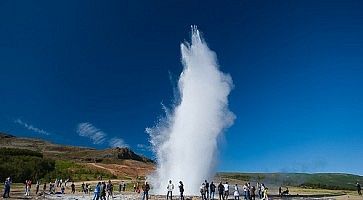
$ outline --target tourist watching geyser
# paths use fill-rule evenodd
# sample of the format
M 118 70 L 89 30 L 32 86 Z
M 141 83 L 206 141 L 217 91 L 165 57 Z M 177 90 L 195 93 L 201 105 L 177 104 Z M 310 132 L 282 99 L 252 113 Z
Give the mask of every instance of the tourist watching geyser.
M 172 194 L 174 187 L 174 185 L 173 185 L 171 180 L 169 180 L 169 183 L 167 187 L 168 192 L 167 193 L 167 200 L 168 200 L 170 194 L 170 199 L 172 200 Z
M 184 200 L 184 194 L 183 196 L 184 190 L 184 186 L 182 181 L 179 181 L 179 186 L 180 196 L 180 200 Z

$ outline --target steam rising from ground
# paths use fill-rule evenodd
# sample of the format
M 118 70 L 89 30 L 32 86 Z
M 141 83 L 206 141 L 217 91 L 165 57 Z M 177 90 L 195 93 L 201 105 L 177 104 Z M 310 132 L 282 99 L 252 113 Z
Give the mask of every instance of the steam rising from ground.
M 166 117 L 159 122 L 155 127 L 145 130 L 151 135 L 151 142 L 157 157 L 158 166 L 156 172 L 148 178 L 152 184 L 154 193 L 159 194 L 164 194 L 169 180 L 172 180 L 178 192 L 177 185 L 179 181 L 183 181 L 186 194 L 198 194 L 200 186 L 203 180 L 212 178 L 216 161 L 216 153 L 218 149 L 218 140 L 224 129 L 232 125 L 235 117 L 228 109 L 228 96 L 233 86 L 231 77 L 227 74 L 222 73 L 219 69 L 216 56 L 214 52 L 210 50 L 195 26 L 192 29 L 191 44 L 187 43 L 181 44 L 182 61 L 184 68 L 180 76 L 178 84 L 179 100 L 177 105 L 170 111 L 166 111 Z

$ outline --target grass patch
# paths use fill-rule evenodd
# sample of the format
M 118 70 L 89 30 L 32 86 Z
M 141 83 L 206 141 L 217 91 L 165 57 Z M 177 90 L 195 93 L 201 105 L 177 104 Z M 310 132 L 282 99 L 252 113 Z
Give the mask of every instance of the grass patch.
M 85 164 L 77 163 L 73 161 L 63 160 L 57 160 L 55 164 L 55 170 L 43 178 L 47 181 L 48 181 L 56 179 L 56 178 L 65 180 L 68 179 L 74 181 L 84 181 L 95 180 L 100 177 L 104 179 L 113 179 L 118 177 L 114 175 L 105 170 L 94 169 L 88 168 Z

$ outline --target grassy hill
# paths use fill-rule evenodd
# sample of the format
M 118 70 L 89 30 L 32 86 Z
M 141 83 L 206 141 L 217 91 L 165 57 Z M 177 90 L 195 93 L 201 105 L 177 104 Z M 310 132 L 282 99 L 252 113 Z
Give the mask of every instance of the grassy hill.
M 75 181 L 96 180 L 98 177 L 109 178 L 135 179 L 145 176 L 154 170 L 155 165 L 154 161 L 143 156 L 137 154 L 128 148 L 115 148 L 99 150 L 93 148 L 69 146 L 56 144 L 43 140 L 17 137 L 4 133 L 0 133 L 0 180 L 4 180 L 6 177 L 11 175 L 16 182 L 23 182 L 26 178 L 37 179 L 44 179 L 48 180 L 57 178 L 61 178 L 65 179 L 70 178 Z M 48 168 L 43 167 L 44 163 L 48 163 Z
M 3 133 L 0 132 L 0 147 L 10 148 L 25 149 L 40 152 L 47 158 L 60 159 L 71 160 L 79 162 L 95 162 L 116 163 L 125 160 L 134 160 L 149 163 L 153 163 L 154 161 L 150 159 L 135 153 L 129 148 L 116 148 L 99 150 L 91 148 L 62 145 L 56 144 L 43 140 L 30 138 L 26 138 L 16 137 L 9 134 Z
M 101 176 L 105 178 L 135 179 L 144 177 L 155 169 L 155 165 L 154 161 L 135 153 L 131 149 L 125 148 L 118 148 L 99 150 L 90 148 L 69 146 L 54 144 L 50 142 L 36 139 L 16 137 L 5 133 L 0 133 L 0 180 L 4 180 L 8 175 L 14 177 L 18 182 L 22 182 L 27 178 L 40 178 L 48 181 L 52 179 L 59 178 L 65 179 L 70 178 L 75 181 L 79 181 L 94 180 Z M 354 190 L 356 182 L 363 183 L 363 177 L 357 175 L 333 173 L 318 173 L 314 174 L 300 173 L 221 173 L 216 174 L 215 180 L 220 181 L 226 181 L 240 183 L 249 182 L 253 183 L 262 182 L 267 185 L 276 187 L 283 186 L 291 186 L 307 188 Z
M 291 186 L 307 188 L 333 189 L 348 190 L 355 190 L 357 182 L 363 183 L 363 176 L 354 175 L 350 174 L 336 173 L 317 173 L 313 174 L 305 173 L 218 173 L 216 177 L 217 180 L 228 180 L 244 182 L 262 182 L 268 185 L 281 186 Z

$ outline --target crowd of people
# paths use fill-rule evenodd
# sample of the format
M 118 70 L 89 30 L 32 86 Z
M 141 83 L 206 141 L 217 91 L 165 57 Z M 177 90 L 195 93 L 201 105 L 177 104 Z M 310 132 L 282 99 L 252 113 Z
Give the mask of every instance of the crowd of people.
M 217 186 L 213 181 L 209 183 L 206 179 L 200 187 L 201 200 L 214 200 L 217 191 L 219 200 L 228 200 L 231 195 L 233 196 L 234 200 L 239 200 L 243 198 L 243 200 L 254 200 L 258 198 L 261 200 L 268 200 L 268 188 L 262 183 L 257 183 L 255 186 L 248 182 L 240 186 L 237 184 L 231 185 L 227 182 L 224 183 L 220 182 Z M 67 183 L 71 180 L 62 181 L 62 179 L 57 179 L 53 182 L 49 182 L 49 188 L 45 182 L 43 185 L 43 191 L 40 191 L 40 182 L 36 181 L 35 192 L 36 195 L 57 194 L 64 194 L 67 187 Z M 94 187 L 92 200 L 107 200 L 114 198 L 113 192 L 114 186 L 110 179 L 107 183 L 104 181 L 99 181 Z M 145 181 L 140 188 L 139 182 L 136 182 L 133 187 L 133 192 L 138 193 L 142 192 L 142 200 L 149 200 L 149 192 L 151 187 L 147 181 Z M 4 183 L 4 189 L 3 198 L 10 198 L 10 192 L 12 183 L 12 179 L 9 176 Z M 166 200 L 173 200 L 174 185 L 170 179 L 166 189 L 167 191 Z M 86 194 L 91 195 L 92 187 L 91 189 L 91 184 L 83 182 L 80 186 L 80 192 Z M 25 196 L 31 196 L 32 180 L 26 180 L 24 183 Z M 179 181 L 178 187 L 179 191 L 179 199 L 184 200 L 184 185 L 182 181 Z M 289 189 L 286 187 L 285 191 L 280 186 L 278 190 L 278 195 L 281 196 L 289 195 Z M 126 191 L 126 182 L 121 181 L 118 188 L 120 193 Z M 70 188 L 70 194 L 76 194 L 76 184 L 72 181 Z M 356 184 L 358 195 L 362 195 L 361 191 L 361 187 L 359 183 Z
M 111 197 L 113 200 L 113 185 L 110 179 L 107 184 L 103 181 L 104 182 L 98 182 L 94 190 L 94 195 L 93 200 L 106 200 L 106 192 L 107 194 L 107 199 L 109 199 Z
M 41 186 L 40 181 L 36 181 L 36 187 L 32 189 L 33 182 L 29 179 L 24 181 L 24 196 L 32 196 L 31 191 L 33 190 L 35 195 L 39 196 L 44 195 L 65 194 L 67 190 L 69 194 L 76 194 L 76 186 L 73 180 L 69 186 L 70 179 L 63 180 L 58 178 L 53 182 L 48 182 L 50 183 L 44 182 L 43 184 L 42 191 L 40 190 Z M 93 186 L 89 183 L 85 183 L 83 182 L 80 186 L 79 192 L 84 194 L 93 195 L 93 200 L 100 200 L 113 199 L 114 186 L 110 179 L 107 183 L 101 179 L 98 183 Z M 140 189 L 139 183 L 134 184 L 134 192 L 138 192 L 143 191 L 143 200 L 149 200 L 149 194 L 150 186 L 146 181 Z M 3 198 L 10 198 L 10 194 L 12 182 L 12 180 L 9 176 L 4 183 L 4 189 Z M 124 181 L 120 181 L 118 189 L 120 193 L 126 191 L 126 184 Z
M 241 187 L 237 184 L 234 185 L 233 190 L 234 191 L 230 190 L 230 186 L 227 182 L 223 183 L 221 182 L 216 186 L 213 181 L 209 183 L 206 179 L 200 186 L 200 194 L 202 200 L 215 200 L 216 191 L 219 195 L 219 200 L 228 200 L 230 195 L 232 194 L 235 200 L 239 200 L 241 195 L 246 200 L 255 200 L 257 194 L 260 200 L 268 200 L 268 188 L 262 183 L 256 183 L 256 187 L 248 182 Z M 168 183 L 167 188 L 166 200 L 172 200 L 173 196 L 174 185 L 170 179 Z M 184 200 L 184 185 L 182 181 L 179 181 L 179 194 L 180 192 L 179 200 Z

